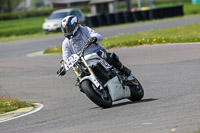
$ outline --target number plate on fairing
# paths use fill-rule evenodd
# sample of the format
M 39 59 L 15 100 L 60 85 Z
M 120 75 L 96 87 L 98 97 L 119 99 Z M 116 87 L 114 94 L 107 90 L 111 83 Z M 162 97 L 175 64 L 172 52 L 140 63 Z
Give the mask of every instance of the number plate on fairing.
M 77 54 L 73 54 L 66 60 L 65 60 L 64 64 L 66 71 L 70 69 L 70 68 L 74 66 L 74 64 L 78 61 L 79 57 Z
M 113 67 L 109 64 L 103 59 L 99 61 L 103 66 L 106 70 L 108 70 L 112 68 Z

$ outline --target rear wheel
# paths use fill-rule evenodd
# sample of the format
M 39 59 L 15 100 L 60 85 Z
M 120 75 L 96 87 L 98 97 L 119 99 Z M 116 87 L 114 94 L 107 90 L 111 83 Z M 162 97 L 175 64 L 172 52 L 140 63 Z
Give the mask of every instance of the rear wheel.
M 110 95 L 106 89 L 97 91 L 96 90 L 95 92 L 96 88 L 89 80 L 86 80 L 81 83 L 81 87 L 83 91 L 91 101 L 95 103 L 97 105 L 103 108 L 108 108 L 112 106 L 112 99 Z
M 138 80 L 135 78 L 134 81 L 137 85 L 134 84 L 130 86 L 129 87 L 131 91 L 131 98 L 130 96 L 129 100 L 134 101 L 138 101 L 142 99 L 144 95 L 144 91 L 143 88 Z

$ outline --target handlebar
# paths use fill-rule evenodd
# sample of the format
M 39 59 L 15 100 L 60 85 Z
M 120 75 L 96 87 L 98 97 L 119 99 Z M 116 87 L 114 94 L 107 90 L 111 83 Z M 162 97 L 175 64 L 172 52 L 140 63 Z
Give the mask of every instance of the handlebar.
M 84 55 L 85 50 L 91 46 L 93 44 L 97 45 L 97 43 L 96 42 L 92 42 L 92 43 L 87 41 L 85 45 L 84 46 L 84 47 L 80 53 L 80 57 Z M 93 39 L 93 41 L 94 41 L 94 40 Z
M 91 46 L 93 44 L 97 45 L 96 41 L 95 43 L 94 40 L 89 40 L 91 41 L 87 41 L 85 45 L 84 46 L 84 47 L 81 51 L 76 54 L 80 56 L 78 57 L 82 57 L 84 54 L 85 50 Z M 57 76 L 55 77 L 58 77 L 62 75 L 63 72 L 64 74 L 65 70 L 63 66 L 61 66 L 61 67 L 57 72 Z M 64 60 L 61 60 L 60 63 L 63 64 L 64 64 Z M 92 39 L 91 37 L 90 39 Z M 95 40 L 96 40 L 96 39 L 95 38 Z

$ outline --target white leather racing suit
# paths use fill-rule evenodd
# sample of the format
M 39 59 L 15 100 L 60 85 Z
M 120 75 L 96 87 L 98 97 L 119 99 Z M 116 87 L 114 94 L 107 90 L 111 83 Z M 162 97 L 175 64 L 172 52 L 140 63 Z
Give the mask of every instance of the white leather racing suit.
M 65 38 L 65 39 L 62 44 L 62 54 L 63 60 L 66 60 L 70 55 L 71 57 L 71 54 L 77 53 L 81 51 L 89 38 L 94 37 L 98 38 L 97 39 L 97 45 L 92 45 L 85 51 L 85 55 L 92 53 L 96 53 L 101 50 L 106 51 L 105 48 L 100 45 L 99 46 L 99 42 L 103 40 L 103 37 L 99 34 L 90 28 L 86 26 L 84 27 L 80 25 L 79 24 L 79 29 L 76 34 L 76 36 L 75 36 L 71 39 Z
M 71 54 L 72 54 L 80 52 L 83 48 L 89 38 L 94 37 L 98 38 L 97 39 L 97 45 L 94 44 L 89 47 L 89 48 L 85 50 L 84 55 L 90 54 L 93 53 L 97 53 L 100 57 L 104 59 L 110 64 L 115 66 L 118 70 L 122 71 L 125 75 L 129 76 L 131 74 L 131 70 L 124 66 L 122 64 L 119 60 L 118 56 L 114 53 L 107 53 L 105 49 L 105 48 L 100 45 L 99 46 L 99 42 L 103 40 L 103 37 L 99 34 L 90 28 L 88 27 L 84 27 L 80 25 L 79 24 L 79 29 L 76 34 L 72 39 L 65 38 L 65 39 L 62 44 L 62 54 L 63 60 L 69 59 L 67 58 L 71 56 Z

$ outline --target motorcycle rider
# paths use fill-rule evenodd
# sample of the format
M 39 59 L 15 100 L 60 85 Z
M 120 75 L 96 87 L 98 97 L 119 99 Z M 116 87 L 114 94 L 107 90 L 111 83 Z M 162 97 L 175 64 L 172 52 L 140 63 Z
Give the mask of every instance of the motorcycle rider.
M 66 60 L 69 56 L 70 58 L 71 54 L 77 53 L 81 51 L 86 43 L 89 44 L 93 44 L 85 51 L 85 55 L 93 53 L 97 53 L 101 58 L 105 59 L 108 63 L 112 65 L 117 69 L 128 77 L 131 73 L 131 70 L 126 67 L 119 61 L 119 57 L 114 53 L 110 53 L 106 51 L 104 47 L 99 44 L 99 42 L 103 40 L 103 37 L 95 31 L 90 28 L 89 27 L 80 25 L 78 21 L 78 17 L 76 16 L 71 15 L 64 18 L 61 23 L 61 29 L 65 37 L 66 37 L 62 44 L 62 56 L 63 60 Z M 64 70 L 64 66 L 62 66 L 57 72 L 57 74 L 60 74 L 61 76 L 65 75 L 66 71 Z

